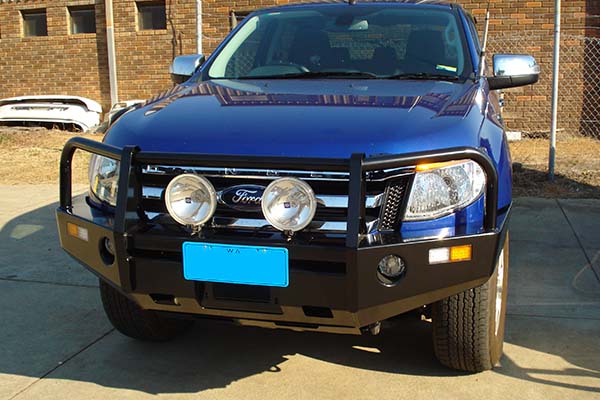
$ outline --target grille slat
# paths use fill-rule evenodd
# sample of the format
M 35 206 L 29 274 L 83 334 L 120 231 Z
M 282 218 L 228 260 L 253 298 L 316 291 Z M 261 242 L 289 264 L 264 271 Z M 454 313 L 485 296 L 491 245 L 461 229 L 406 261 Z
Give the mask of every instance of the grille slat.
M 185 173 L 197 173 L 209 179 L 218 192 L 240 185 L 254 185 L 267 186 L 270 182 L 283 176 L 294 176 L 307 182 L 315 193 L 319 205 L 314 220 L 306 231 L 321 232 L 345 233 L 347 229 L 348 195 L 349 173 L 338 173 L 306 171 L 237 170 L 222 168 L 211 168 L 155 166 L 148 166 L 143 169 L 142 179 L 143 193 L 142 209 L 150 216 L 164 216 L 167 212 L 164 202 L 164 192 L 167 185 L 175 176 Z M 390 174 L 386 171 L 373 176 L 373 181 L 367 174 L 367 179 L 365 204 L 367 221 L 370 233 L 375 230 L 391 231 L 398 228 L 402 210 L 404 195 L 411 175 L 406 173 L 398 178 L 398 173 Z M 242 211 L 231 209 L 225 204 L 219 204 L 212 222 L 212 227 L 218 229 L 235 229 L 259 231 L 272 229 L 260 211 Z
M 317 194 L 317 202 L 322 206 L 328 208 L 341 208 L 346 209 L 348 206 L 348 195 L 337 195 Z M 163 198 L 165 187 L 147 186 L 143 186 L 143 196 L 145 200 L 163 201 L 164 197 Z M 373 195 L 368 195 L 366 199 L 366 208 L 378 208 L 383 204 L 384 193 Z

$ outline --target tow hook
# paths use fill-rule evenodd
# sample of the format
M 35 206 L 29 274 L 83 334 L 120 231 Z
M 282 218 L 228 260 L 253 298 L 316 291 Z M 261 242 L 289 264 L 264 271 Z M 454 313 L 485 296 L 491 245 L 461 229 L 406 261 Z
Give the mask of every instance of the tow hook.
M 362 328 L 362 333 L 365 334 L 369 334 L 373 336 L 376 336 L 380 334 L 381 330 L 381 322 L 378 321 L 366 327 Z

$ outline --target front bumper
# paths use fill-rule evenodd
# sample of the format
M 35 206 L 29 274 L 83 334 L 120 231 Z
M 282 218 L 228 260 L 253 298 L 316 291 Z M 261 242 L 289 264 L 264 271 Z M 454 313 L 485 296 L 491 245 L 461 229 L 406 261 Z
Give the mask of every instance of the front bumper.
M 497 218 L 497 177 L 492 163 L 484 154 L 472 149 L 459 149 L 442 153 L 365 160 L 361 154 L 348 160 L 329 160 L 251 159 L 142 153 L 131 147 L 120 149 L 75 137 L 66 145 L 61 162 L 61 202 L 56 214 L 62 247 L 87 268 L 147 309 L 181 314 L 230 319 L 248 325 L 346 333 L 358 333 L 364 327 L 485 283 L 494 272 L 497 257 L 506 237 L 507 214 Z M 287 242 L 279 234 L 243 236 L 220 230 L 204 229 L 199 236 L 145 219 L 139 209 L 139 166 L 157 161 L 214 166 L 257 163 L 268 168 L 315 165 L 321 169 L 350 170 L 348 222 L 348 231 L 344 242 L 323 240 L 310 236 L 300 235 Z M 474 159 L 485 168 L 489 182 L 486 200 L 485 233 L 442 239 L 403 242 L 398 235 L 365 235 L 362 223 L 364 219 L 364 174 L 367 170 L 413 165 L 419 162 L 438 162 L 466 158 Z M 260 288 L 187 281 L 183 276 L 181 244 L 189 241 L 284 247 L 288 249 L 290 262 L 290 285 L 286 288 Z M 73 202 L 71 192 L 71 159 L 76 148 L 121 160 L 121 166 L 117 207 L 114 217 L 101 216 L 80 196 Z M 406 275 L 393 287 L 381 285 L 376 273 L 378 262 L 389 253 L 402 257 L 407 267 Z M 472 244 L 473 252 L 472 261 L 429 266 L 429 249 L 459 245 Z M 68 233 L 69 223 L 87 230 L 87 238 L 82 239 Z M 108 257 L 103 248 L 106 238 L 114 244 L 115 258 Z

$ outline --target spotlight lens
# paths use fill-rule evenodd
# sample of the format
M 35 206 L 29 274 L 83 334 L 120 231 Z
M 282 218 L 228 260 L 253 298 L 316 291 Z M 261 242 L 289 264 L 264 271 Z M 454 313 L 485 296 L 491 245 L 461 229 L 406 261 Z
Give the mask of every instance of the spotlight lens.
M 175 221 L 183 225 L 200 226 L 204 224 L 211 219 L 215 212 L 217 205 L 217 198 L 215 189 L 209 181 L 201 176 L 190 174 L 184 174 L 173 179 L 168 186 L 166 190 L 165 200 L 168 211 Z
M 307 183 L 295 178 L 282 178 L 271 183 L 266 189 L 263 195 L 261 208 L 265 217 L 270 224 L 277 229 L 283 231 L 290 231 L 294 232 L 302 230 L 312 222 L 317 208 L 317 202 L 313 190 Z
M 405 273 L 406 269 L 404 262 L 400 257 L 393 255 L 388 255 L 381 260 L 378 266 L 379 272 L 384 276 L 391 279 L 395 279 L 401 276 Z

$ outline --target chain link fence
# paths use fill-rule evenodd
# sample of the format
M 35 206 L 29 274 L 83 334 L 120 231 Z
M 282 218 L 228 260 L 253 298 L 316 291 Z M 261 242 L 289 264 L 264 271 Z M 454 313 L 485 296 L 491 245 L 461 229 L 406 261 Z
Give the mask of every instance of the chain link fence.
M 566 191 L 581 191 L 596 196 L 600 191 L 600 100 L 600 29 L 585 26 L 562 33 L 561 40 L 556 172 L 559 181 L 566 184 Z M 487 53 L 521 53 L 534 55 L 543 68 L 539 83 L 533 86 L 508 90 L 503 93 L 504 105 L 504 116 L 509 137 L 519 139 L 511 143 L 513 158 L 517 166 L 517 184 L 529 182 L 519 182 L 519 178 L 532 179 L 532 186 L 547 179 L 545 175 L 548 166 L 551 117 L 553 51 L 554 47 L 552 32 L 547 29 L 520 30 L 490 33 Z M 600 16 L 587 17 L 595 24 L 600 22 Z M 559 191 L 556 195 L 566 194 Z M 563 15 L 567 20 L 570 15 Z

